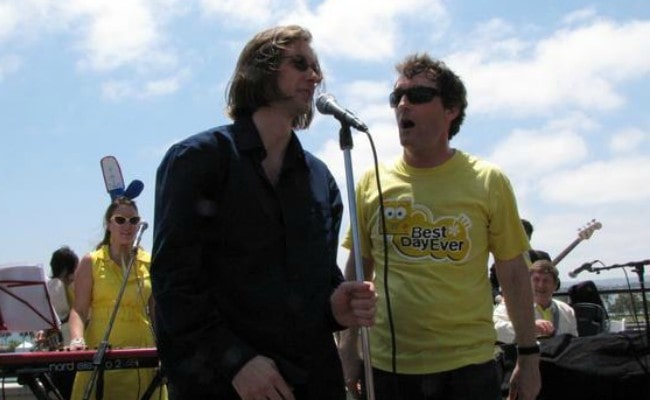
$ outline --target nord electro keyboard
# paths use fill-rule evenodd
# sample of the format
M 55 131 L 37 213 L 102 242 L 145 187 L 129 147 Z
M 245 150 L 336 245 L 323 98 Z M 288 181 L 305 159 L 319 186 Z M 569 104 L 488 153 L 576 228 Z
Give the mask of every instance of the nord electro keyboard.
M 50 351 L 23 353 L 0 353 L 0 378 L 7 376 L 17 376 L 19 384 L 28 386 L 38 400 L 64 399 L 51 379 L 51 374 L 60 373 L 73 373 L 77 371 L 90 371 L 94 370 L 93 359 L 97 351 L 92 350 L 72 351 Z M 107 350 L 104 355 L 103 370 L 110 370 L 158 367 L 158 356 L 155 348 L 134 348 L 132 349 L 119 349 Z M 162 385 L 162 378 L 158 370 L 156 376 L 140 399 L 150 399 L 157 386 Z
M 43 372 L 93 371 L 93 358 L 96 352 L 92 350 L 82 350 L 80 351 L 54 351 L 19 353 L 0 353 L 0 369 L 10 373 L 28 369 L 33 371 L 38 370 Z M 106 351 L 103 370 L 157 367 L 159 363 L 156 348 L 134 348 L 132 349 L 112 349 Z

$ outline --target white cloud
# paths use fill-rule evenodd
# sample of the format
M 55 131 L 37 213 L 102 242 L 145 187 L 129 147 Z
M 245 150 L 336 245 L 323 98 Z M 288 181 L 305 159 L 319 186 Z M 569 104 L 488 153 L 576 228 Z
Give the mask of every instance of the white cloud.
M 277 7 L 278 1 L 268 0 L 201 0 L 200 4 L 203 12 L 209 15 L 215 14 L 222 19 L 222 22 L 227 25 L 256 24 L 266 24 L 272 17 L 272 10 Z
M 634 128 L 630 128 L 615 133 L 610 140 L 610 147 L 614 153 L 627 153 L 639 149 L 644 144 L 650 143 L 650 134 L 639 129 Z
M 303 0 L 200 0 L 201 10 L 207 16 L 228 27 L 236 27 L 242 30 L 258 30 L 274 25 L 298 24 L 308 28 L 314 35 L 315 46 L 322 54 L 356 60 L 379 61 L 394 55 L 404 41 L 417 40 L 420 44 L 437 37 L 445 30 L 449 22 L 444 2 L 440 0 L 403 0 L 399 2 L 367 0 L 325 0 L 319 3 Z M 425 26 L 425 34 L 414 38 L 410 35 L 403 37 L 402 33 L 414 26 Z
M 47 0 L 25 0 L 14 3 L 0 3 L 0 42 L 11 40 L 10 44 L 18 51 L 25 51 L 28 43 L 46 36 L 71 34 L 71 39 L 61 51 L 76 49 L 80 57 L 76 63 L 85 70 L 108 74 L 117 69 L 128 68 L 142 80 L 155 81 L 152 74 L 174 74 L 178 63 L 176 51 L 168 47 L 163 31 L 165 24 L 171 16 L 180 14 L 186 11 L 187 6 L 177 0 L 131 0 L 127 1 L 97 0 L 90 1 L 82 0 L 53 1 Z M 111 98 L 120 98 L 129 92 L 128 85 L 118 84 L 114 79 L 104 85 L 104 94 Z M 0 63 L 0 78 L 17 65 L 16 63 L 8 64 L 6 55 Z M 161 84 L 150 86 L 148 93 L 169 93 L 170 89 L 161 89 Z
M 650 198 L 650 157 L 630 157 L 618 158 L 606 161 L 599 161 L 584 164 L 573 170 L 564 171 L 551 174 L 541 180 L 540 193 L 543 199 L 550 202 L 572 205 L 614 204 L 618 203 L 647 202 Z
M 404 0 L 397 2 L 387 0 L 365 1 L 326 0 L 312 8 L 313 3 L 305 0 L 282 1 L 278 0 L 201 0 L 202 11 L 207 15 L 219 19 L 219 23 L 229 27 L 253 27 L 257 30 L 270 25 L 298 24 L 306 27 L 314 34 L 316 46 L 322 54 L 349 58 L 374 61 L 393 56 L 407 28 L 421 25 L 414 23 L 425 21 L 430 24 L 429 35 L 436 37 L 446 24 L 446 13 L 441 1 L 419 0 Z
M 420 21 L 427 21 L 430 27 L 428 33 L 434 37 L 447 24 L 442 22 L 447 16 L 442 1 L 416 0 L 404 0 L 397 2 L 387 0 L 367 1 L 327 0 L 318 6 L 314 13 L 298 11 L 287 17 L 287 20 L 302 21 L 314 33 L 319 50 L 325 55 L 345 57 L 356 60 L 378 61 L 394 56 L 403 37 L 411 33 L 410 25 L 416 26 Z M 420 40 L 425 42 L 427 38 L 419 31 Z
M 64 25 L 65 21 L 56 13 L 56 5 L 59 3 L 49 0 L 23 0 L 19 1 L 4 1 L 0 2 L 0 43 L 13 41 L 13 44 L 20 45 L 39 37 L 39 35 L 60 29 Z
M 177 0 L 142 0 L 122 1 L 100 0 L 89 1 L 81 0 L 53 1 L 49 0 L 24 0 L 13 3 L 0 3 L 0 40 L 11 37 L 18 46 L 18 39 L 38 39 L 46 35 L 73 34 L 81 49 L 88 52 L 93 66 L 100 69 L 118 65 L 122 59 L 129 59 L 138 48 L 148 47 L 155 42 L 156 32 L 155 18 L 153 16 L 157 9 L 172 5 Z
M 525 185 L 538 179 L 545 174 L 570 165 L 575 165 L 585 160 L 588 155 L 587 143 L 580 133 L 595 128 L 594 123 L 582 114 L 574 114 L 550 123 L 538 130 L 515 129 L 504 141 L 496 143 L 494 152 L 487 158 L 503 168 L 518 184 Z
M 464 78 L 471 94 L 470 105 L 472 112 L 481 113 L 505 112 L 511 115 L 543 115 L 569 106 L 581 109 L 610 110 L 620 107 L 626 102 L 615 84 L 635 80 L 650 73 L 650 54 L 646 51 L 647 39 L 650 35 L 650 21 L 634 21 L 622 24 L 605 21 L 595 21 L 575 28 L 565 28 L 536 43 L 527 43 L 515 38 L 482 41 L 475 44 L 469 49 L 450 55 L 449 62 Z
M 18 18 L 17 11 L 13 5 L 9 3 L 0 3 L 0 43 L 7 39 L 8 37 L 12 35 L 15 30 L 18 23 Z
M 387 83 L 361 80 L 363 81 L 354 81 L 341 87 L 336 93 L 340 98 L 340 103 L 346 108 L 352 111 L 367 124 L 376 123 L 384 123 L 393 121 L 393 114 L 388 105 L 388 94 L 392 87 Z
M 578 23 L 583 21 L 590 20 L 597 16 L 595 9 L 591 8 L 583 8 L 585 9 L 580 9 L 570 13 L 565 16 L 562 20 L 563 23 L 568 25 Z
M 472 37 L 480 38 L 481 41 L 485 41 L 489 40 L 500 39 L 505 36 L 509 36 L 515 33 L 513 26 L 506 21 L 500 18 L 493 18 L 485 22 L 477 24 L 476 28 L 474 30 Z
M 183 81 L 185 81 L 189 75 L 188 71 L 183 71 L 174 75 L 142 82 L 138 81 L 120 80 L 113 80 L 105 82 L 102 86 L 102 93 L 104 98 L 113 101 L 118 101 L 127 98 L 143 99 L 172 94 L 179 90 Z
M 380 2 L 365 3 L 336 0 L 328 0 L 319 5 L 315 13 L 308 12 L 301 16 L 297 13 L 287 18 L 303 21 L 315 35 L 315 40 L 319 50 L 325 55 L 349 57 L 355 59 L 375 59 L 392 54 L 397 39 L 395 29 L 396 24 L 393 7 Z M 364 18 L 357 18 L 362 14 Z
M 583 160 L 587 154 L 586 142 L 577 134 L 569 130 L 546 133 L 532 131 L 516 130 L 504 142 L 500 143 L 498 147 L 489 158 L 515 176 L 522 174 L 529 177 L 540 175 L 568 164 L 575 164 Z
M 101 71 L 109 70 L 132 64 L 149 64 L 152 59 L 159 60 L 167 58 L 160 55 L 162 43 L 160 28 L 154 14 L 153 3 L 142 0 L 127 1 L 97 0 L 90 2 L 82 0 L 74 0 L 69 3 L 64 11 L 79 23 L 79 49 L 85 53 L 80 65 Z
M 173 93 L 177 91 L 180 85 L 179 80 L 175 77 L 169 77 L 169 78 L 157 80 L 155 81 L 147 82 L 145 86 L 145 90 L 146 96 L 154 96 L 165 95 Z
M 344 89 L 344 94 L 348 96 L 354 96 L 358 97 L 362 96 L 369 99 L 374 100 L 385 97 L 387 102 L 388 92 L 390 89 L 390 85 L 374 81 L 358 80 L 359 81 L 354 81 L 346 85 Z

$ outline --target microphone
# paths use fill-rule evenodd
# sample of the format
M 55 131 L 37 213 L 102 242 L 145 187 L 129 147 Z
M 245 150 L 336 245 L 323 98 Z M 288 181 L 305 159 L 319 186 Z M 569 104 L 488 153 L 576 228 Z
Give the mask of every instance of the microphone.
M 340 106 L 333 95 L 326 93 L 321 93 L 316 101 L 316 106 L 319 112 L 326 115 L 332 115 L 342 123 L 345 123 L 354 128 L 362 132 L 368 132 L 368 127 L 350 111 Z
M 590 271 L 593 264 L 594 264 L 600 260 L 593 260 L 595 261 L 588 262 L 583 264 L 579 267 L 575 269 L 568 274 L 571 278 L 575 278 L 581 272 L 586 270 Z
M 138 248 L 144 232 L 148 227 L 148 223 L 145 221 L 141 221 L 138 226 L 138 230 L 133 243 L 132 250 L 135 254 Z

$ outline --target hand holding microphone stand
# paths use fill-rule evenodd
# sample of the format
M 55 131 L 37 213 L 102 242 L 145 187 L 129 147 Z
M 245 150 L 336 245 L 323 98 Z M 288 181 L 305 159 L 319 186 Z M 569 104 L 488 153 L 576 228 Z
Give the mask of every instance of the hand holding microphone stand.
M 103 340 L 101 341 L 92 361 L 93 367 L 91 378 L 87 383 L 84 392 L 83 399 L 88 400 L 90 396 L 93 387 L 96 383 L 96 399 L 100 400 L 103 399 L 103 375 L 106 352 L 110 346 L 108 341 L 127 283 L 134 263 L 136 259 L 138 248 L 144 232 L 148 227 L 148 223 L 143 221 L 139 225 L 138 230 L 131 249 L 131 256 L 123 277 L 122 284 L 119 291 L 108 323 L 104 333 Z

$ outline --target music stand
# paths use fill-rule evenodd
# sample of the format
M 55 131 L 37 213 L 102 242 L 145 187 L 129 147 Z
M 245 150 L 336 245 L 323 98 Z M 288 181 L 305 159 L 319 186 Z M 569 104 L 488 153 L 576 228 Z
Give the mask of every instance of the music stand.
M 45 273 L 39 264 L 6 264 L 0 266 L 0 331 L 34 331 L 48 329 L 60 330 L 60 322 L 52 305 L 46 283 Z
M 6 264 L 0 266 L 0 331 L 22 332 L 54 329 L 60 332 L 60 321 L 52 305 L 49 293 L 47 289 L 45 274 L 40 264 Z M 28 385 L 38 399 L 63 398 L 47 373 L 40 371 L 32 371 L 34 373 L 18 374 L 18 383 Z

